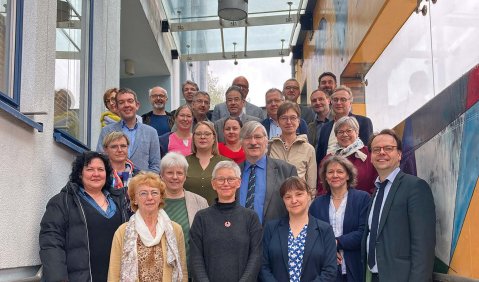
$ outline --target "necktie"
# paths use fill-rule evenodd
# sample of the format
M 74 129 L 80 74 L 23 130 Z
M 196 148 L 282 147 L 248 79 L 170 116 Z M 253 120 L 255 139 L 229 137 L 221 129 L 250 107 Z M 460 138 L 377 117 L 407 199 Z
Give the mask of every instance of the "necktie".
M 248 180 L 248 187 L 246 200 L 245 207 L 254 210 L 254 202 L 255 186 L 255 182 L 256 176 L 255 171 L 256 165 L 252 164 L 250 167 L 250 174 Z
M 379 221 L 380 211 L 384 196 L 384 191 L 387 184 L 388 180 L 383 181 L 385 182 L 380 183 L 380 187 L 378 189 L 374 205 L 372 220 L 370 228 L 369 239 L 368 264 L 371 270 L 376 264 L 375 248 Z

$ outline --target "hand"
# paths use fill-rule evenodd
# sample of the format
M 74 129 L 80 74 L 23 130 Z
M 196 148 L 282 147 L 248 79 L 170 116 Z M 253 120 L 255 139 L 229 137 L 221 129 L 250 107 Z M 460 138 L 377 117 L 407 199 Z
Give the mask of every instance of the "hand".
M 337 264 L 340 265 L 342 264 L 343 258 L 341 254 L 339 253 L 341 252 L 337 252 Z

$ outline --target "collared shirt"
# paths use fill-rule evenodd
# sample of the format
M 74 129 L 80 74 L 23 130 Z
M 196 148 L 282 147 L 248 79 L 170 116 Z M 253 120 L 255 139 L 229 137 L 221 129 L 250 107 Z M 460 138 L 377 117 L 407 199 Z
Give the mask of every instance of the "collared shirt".
M 316 131 L 315 142 L 317 144 L 319 140 L 319 137 L 321 130 L 325 123 L 328 123 L 326 122 L 330 121 L 330 114 L 328 114 L 328 117 L 323 120 L 318 119 L 318 115 L 316 114 L 315 118 L 314 123 L 316 127 Z
M 256 162 L 256 166 L 255 170 L 256 174 L 255 185 L 254 209 L 258 216 L 261 223 L 262 223 L 263 217 L 264 204 L 266 192 L 266 164 L 267 166 L 266 156 L 264 156 Z M 246 203 L 246 200 L 248 188 L 248 183 L 249 177 L 251 170 L 251 163 L 246 160 L 245 162 L 244 169 L 241 182 L 240 191 L 239 195 L 240 205 L 244 207 Z
M 332 196 L 331 195 L 329 210 L 329 221 L 331 226 L 332 226 L 334 234 L 336 238 L 343 235 L 343 231 L 344 219 L 347 201 L 348 196 L 348 192 L 346 192 L 338 208 L 336 210 Z M 346 274 L 346 261 L 343 259 L 341 266 L 341 270 L 342 274 Z M 344 259 L 344 251 L 340 249 L 340 253 Z
M 273 120 L 275 119 L 269 118 L 270 122 L 269 139 L 273 138 L 274 137 L 279 137 L 281 135 L 282 131 L 277 122 Z
M 388 182 L 385 188 L 384 193 L 383 202 L 382 200 L 381 206 L 378 223 L 379 222 L 381 222 L 382 211 L 385 203 L 387 199 L 388 194 L 397 175 L 400 171 L 400 167 L 398 167 L 390 173 L 387 178 Z M 371 226 L 372 223 L 373 209 L 375 204 L 377 193 L 375 193 L 373 201 L 371 205 L 373 208 L 372 208 L 368 217 L 368 226 Z M 376 190 L 380 187 L 380 183 L 379 176 L 375 181 Z M 374 273 L 378 273 L 378 270 L 377 263 L 370 271 Z M 366 244 L 366 249 L 368 253 L 369 251 L 369 231 L 368 234 Z M 379 224 L 378 227 L 379 229 Z
M 103 216 L 107 218 L 111 218 L 116 212 L 117 209 L 115 204 L 108 191 L 102 191 L 106 197 L 106 198 L 108 202 L 108 206 L 106 211 L 104 211 L 88 193 L 86 193 L 85 189 L 81 186 L 80 186 L 78 191 L 78 195 L 86 201 L 93 207 Z
M 134 146 L 136 134 L 138 127 L 139 122 L 138 121 L 136 122 L 134 127 L 130 129 L 126 124 L 124 120 L 121 121 L 122 128 L 122 132 L 126 134 L 127 135 L 130 142 L 130 144 L 128 147 L 128 157 L 130 158 L 132 154 L 133 144 Z

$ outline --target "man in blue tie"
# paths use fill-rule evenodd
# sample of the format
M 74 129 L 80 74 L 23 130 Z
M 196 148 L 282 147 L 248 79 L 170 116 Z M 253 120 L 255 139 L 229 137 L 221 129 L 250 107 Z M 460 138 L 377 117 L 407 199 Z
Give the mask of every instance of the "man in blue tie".
M 428 183 L 418 177 L 402 172 L 399 167 L 402 154 L 402 142 L 393 130 L 386 129 L 377 134 L 372 136 L 369 147 L 372 156 L 371 160 L 379 175 L 376 181 L 377 190 L 369 210 L 362 247 L 363 259 L 367 268 L 367 278 L 371 276 L 371 282 L 384 281 L 432 281 L 432 275 L 434 260 L 436 221 L 434 199 Z
M 242 206 L 253 209 L 258 215 L 263 225 L 269 220 L 287 216 L 287 212 L 279 192 L 279 188 L 285 179 L 291 176 L 297 176 L 297 171 L 295 167 L 281 160 L 274 159 L 266 156 L 267 145 L 268 141 L 266 130 L 260 122 L 254 121 L 250 121 L 245 124 L 240 132 L 240 136 L 246 159 L 240 166 L 242 173 L 242 179 L 239 192 L 236 198 Z

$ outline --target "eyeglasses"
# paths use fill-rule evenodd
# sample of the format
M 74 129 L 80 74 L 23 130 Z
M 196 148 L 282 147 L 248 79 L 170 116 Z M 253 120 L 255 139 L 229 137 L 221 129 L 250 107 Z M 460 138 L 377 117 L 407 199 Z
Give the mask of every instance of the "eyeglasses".
M 396 147 L 397 149 L 397 146 L 393 146 L 387 145 L 389 146 L 376 147 L 372 147 L 372 152 L 375 154 L 379 154 L 381 151 L 382 150 L 386 153 L 388 154 L 393 152 Z
M 150 195 L 154 198 L 156 198 L 160 196 L 160 192 L 157 190 L 151 190 L 153 191 L 148 192 L 150 191 L 142 191 L 138 192 L 138 196 L 143 199 L 145 199 Z
M 342 98 L 335 97 L 331 99 L 334 103 L 340 103 L 338 102 L 344 103 L 348 101 L 349 100 L 350 100 L 349 98 L 341 97 Z
M 217 177 L 219 178 L 214 178 L 215 181 L 219 184 L 224 184 L 225 182 L 225 180 L 228 184 L 232 184 L 235 183 L 236 179 L 237 180 L 239 179 L 235 177 L 230 177 L 226 178 L 222 177 Z
M 159 99 L 157 98 L 165 99 L 168 97 L 165 95 L 161 95 L 155 94 L 150 96 L 150 97 L 154 99 Z
M 297 86 L 287 86 L 283 88 L 286 90 L 299 90 L 299 87 Z
M 193 102 L 195 103 L 209 105 L 210 103 L 210 101 L 206 100 L 197 100 Z
M 198 137 L 210 137 L 214 134 L 211 132 L 194 132 L 194 135 Z
M 250 141 L 254 139 L 256 141 L 261 141 L 264 137 L 265 139 L 265 135 L 251 135 L 253 136 L 249 136 L 242 139 L 249 141 Z
M 104 100 L 105 103 L 116 103 L 116 98 L 114 97 L 111 98 L 107 99 Z
M 233 103 L 231 102 L 240 103 L 238 102 L 242 101 L 242 99 L 237 97 L 233 98 L 230 98 L 226 100 L 226 103 Z
M 345 135 L 350 135 L 355 131 L 352 129 L 348 129 L 346 130 L 341 130 L 337 131 L 337 135 L 341 136 L 342 135 L 347 134 Z
M 274 104 L 279 104 L 283 102 L 283 100 L 279 99 L 270 99 L 272 100 L 268 100 L 267 99 L 266 104 L 271 104 L 276 103 Z
M 296 116 L 282 116 L 278 118 L 280 119 L 279 120 L 283 122 L 287 122 L 288 120 L 292 122 L 296 122 L 298 119 L 298 117 Z
M 117 145 L 111 145 L 107 147 L 113 150 L 117 150 L 119 149 L 124 150 L 128 148 L 128 145 L 124 144 L 121 144 Z

